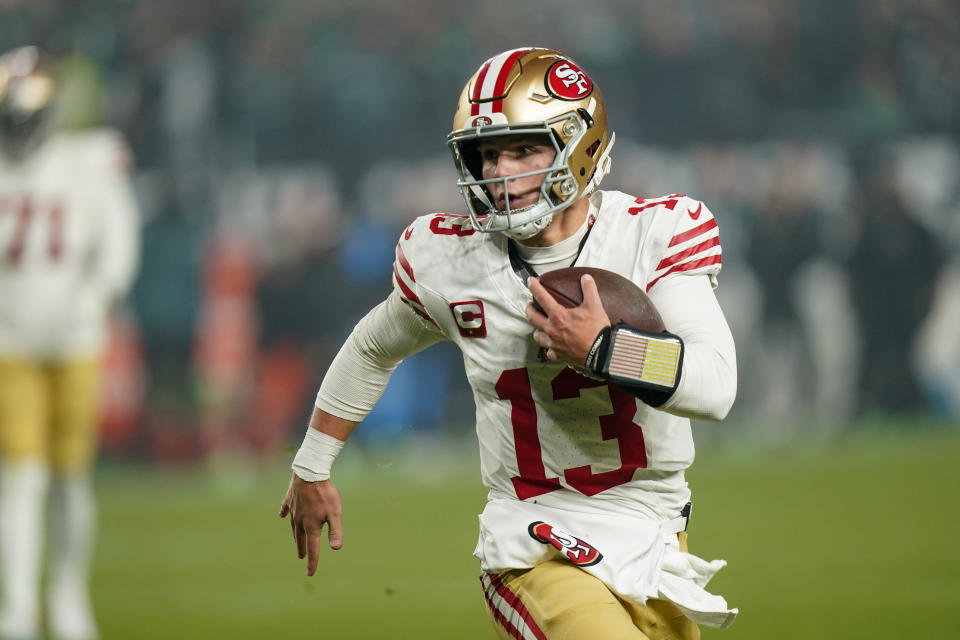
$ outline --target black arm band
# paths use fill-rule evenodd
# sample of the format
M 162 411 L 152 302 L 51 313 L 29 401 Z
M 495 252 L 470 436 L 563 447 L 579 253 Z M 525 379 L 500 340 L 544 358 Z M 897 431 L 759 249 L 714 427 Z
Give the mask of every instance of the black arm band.
M 598 335 L 590 349 L 585 364 L 587 371 L 591 374 L 614 383 L 649 405 L 657 407 L 666 402 L 675 392 L 681 378 L 684 349 L 684 343 L 680 337 L 668 332 L 656 333 L 641 330 L 622 323 L 604 328 Z

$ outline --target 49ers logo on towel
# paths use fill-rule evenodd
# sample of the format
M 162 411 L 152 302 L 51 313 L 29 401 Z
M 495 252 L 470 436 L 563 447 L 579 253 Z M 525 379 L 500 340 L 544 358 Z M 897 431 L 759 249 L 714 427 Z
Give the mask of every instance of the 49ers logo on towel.
M 550 93 L 556 97 L 566 100 L 580 100 L 588 96 L 592 92 L 593 86 L 592 82 L 586 74 L 577 66 L 569 61 L 558 61 L 552 65 L 548 71 L 545 84 Z
M 541 521 L 531 522 L 528 528 L 529 534 L 536 540 L 544 544 L 549 544 L 555 547 L 576 565 L 583 567 L 597 564 L 602 560 L 603 556 L 596 548 L 582 540 L 558 528 Z

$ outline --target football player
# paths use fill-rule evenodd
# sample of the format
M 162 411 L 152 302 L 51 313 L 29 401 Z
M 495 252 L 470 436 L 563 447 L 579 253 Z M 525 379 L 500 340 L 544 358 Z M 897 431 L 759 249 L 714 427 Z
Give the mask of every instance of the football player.
M 120 136 L 112 130 L 60 132 L 53 130 L 58 83 L 53 64 L 38 47 L 17 48 L 0 57 L 0 570 L 2 597 L 0 604 L 0 638 L 38 638 L 42 627 L 39 593 L 47 498 L 50 503 L 46 630 L 55 638 L 91 639 L 98 634 L 87 590 L 94 528 L 94 506 L 90 476 L 96 450 L 100 360 L 110 308 L 127 291 L 134 274 L 139 248 L 137 211 L 128 174 L 128 152 Z
M 374 405 L 400 359 L 445 339 L 459 346 L 475 399 L 482 479 L 489 490 L 475 553 L 482 566 L 481 584 L 491 622 L 500 638 L 698 638 L 699 624 L 726 627 L 737 612 L 703 587 L 724 561 L 708 562 L 687 552 L 686 533 L 692 500 L 683 472 L 695 458 L 689 418 L 722 420 L 733 403 L 737 383 L 733 340 L 713 291 L 722 260 L 716 221 L 704 203 L 678 193 L 649 198 L 596 189 L 609 168 L 614 137 L 600 90 L 576 62 L 552 49 L 524 48 L 504 52 L 484 62 L 463 89 L 449 139 L 467 215 L 433 214 L 416 219 L 403 233 L 396 248 L 392 294 L 360 321 L 323 379 L 307 434 L 293 462 L 293 476 L 279 513 L 290 517 L 299 557 L 306 557 L 309 576 L 317 569 L 320 530 L 326 524 L 330 548 L 343 546 L 340 495 L 330 479 L 331 464 L 348 436 Z M 611 326 L 591 277 L 580 280 L 585 299 L 580 307 L 564 308 L 539 284 L 536 276 L 571 265 L 598 267 L 625 276 L 649 294 L 670 333 L 654 333 L 621 324 Z M 651 376 L 637 350 L 659 354 L 659 375 Z

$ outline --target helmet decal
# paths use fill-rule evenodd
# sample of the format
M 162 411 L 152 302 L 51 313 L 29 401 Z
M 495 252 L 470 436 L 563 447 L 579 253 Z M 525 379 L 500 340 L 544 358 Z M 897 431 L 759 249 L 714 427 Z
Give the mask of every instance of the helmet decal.
M 472 119 L 472 126 L 476 127 L 483 126 L 487 126 L 493 123 L 492 122 L 491 118 L 487 116 L 478 116 Z
M 479 115 L 483 113 L 495 113 L 503 110 L 503 100 L 493 98 L 502 98 L 511 69 L 523 55 L 532 49 L 524 48 L 504 52 L 488 60 L 478 72 L 471 97 L 472 105 L 471 115 Z M 480 101 L 488 101 L 492 99 L 492 103 L 483 105 L 485 107 L 482 111 Z
M 545 84 L 551 94 L 558 98 L 566 100 L 580 100 L 589 96 L 593 89 L 593 84 L 589 77 L 575 64 L 568 60 L 560 60 L 551 66 L 546 75 Z

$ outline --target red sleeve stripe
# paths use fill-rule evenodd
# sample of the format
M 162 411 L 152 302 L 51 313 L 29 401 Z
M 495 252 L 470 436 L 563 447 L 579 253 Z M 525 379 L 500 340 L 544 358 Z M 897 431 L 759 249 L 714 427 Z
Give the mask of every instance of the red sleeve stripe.
M 397 260 L 411 282 L 415 283 L 416 281 L 412 268 L 406 258 L 401 246 L 397 243 L 396 250 L 396 254 Z
M 695 260 L 690 261 L 676 265 L 647 284 L 646 291 L 648 291 L 662 278 L 672 273 L 679 272 L 688 271 L 708 266 L 721 263 L 721 254 L 716 254 Z
M 405 303 L 416 313 L 439 329 L 440 328 L 436 321 L 424 310 L 420 308 L 413 302 L 405 298 L 401 297 L 401 300 Z
M 405 297 L 411 301 L 414 302 L 423 307 L 422 301 L 419 298 L 409 287 L 402 278 L 397 268 L 397 264 L 395 261 L 394 266 L 394 278 L 397 285 Z
M 712 218 L 711 219 L 699 225 L 698 226 L 676 235 L 672 238 L 668 246 L 671 247 L 680 244 L 705 233 L 717 227 L 716 219 Z
M 518 595 L 511 591 L 501 580 L 498 574 L 483 574 L 480 579 L 484 590 L 487 603 L 495 619 L 507 632 L 511 637 L 520 640 L 548 640 L 546 636 Z
M 698 244 L 676 253 L 661 260 L 654 270 L 657 271 L 666 268 L 694 255 L 708 250 L 719 245 L 719 237 L 715 236 Z

